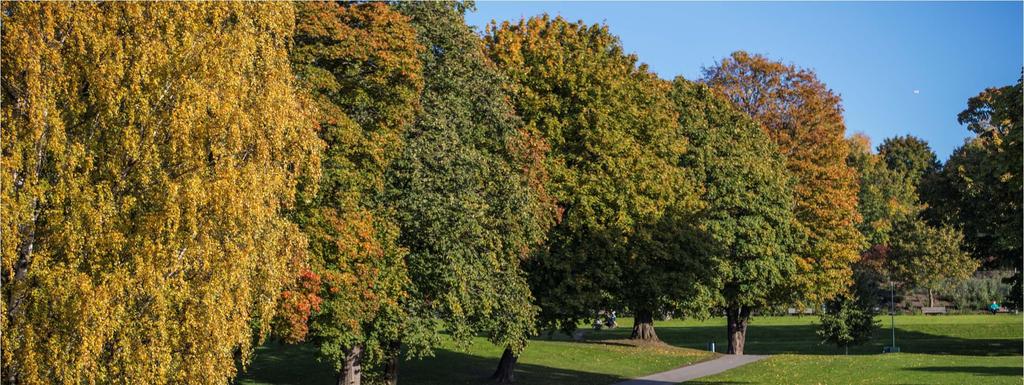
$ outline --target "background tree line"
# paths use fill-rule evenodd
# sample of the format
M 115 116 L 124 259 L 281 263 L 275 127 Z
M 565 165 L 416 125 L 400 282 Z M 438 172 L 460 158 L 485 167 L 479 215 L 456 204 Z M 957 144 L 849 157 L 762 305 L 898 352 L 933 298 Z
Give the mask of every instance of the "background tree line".
M 223 383 L 237 376 L 266 337 L 315 344 L 320 359 L 335 366 L 340 384 L 359 384 L 364 373 L 381 382 L 397 383 L 401 359 L 430 355 L 445 333 L 464 347 L 478 334 L 505 348 L 493 380 L 513 382 L 516 358 L 540 330 L 571 331 L 603 309 L 621 309 L 634 314 L 633 339 L 657 340 L 654 322 L 663 314 L 700 318 L 726 314 L 730 353 L 741 354 L 750 317 L 778 306 L 826 306 L 822 336 L 841 345 L 856 342 L 873 317 L 872 288 L 888 280 L 928 289 L 969 275 L 979 266 L 1014 270 L 1012 299 L 1020 297 L 1021 84 L 985 90 L 957 118 L 977 134 L 941 165 L 923 140 L 911 137 L 887 138 L 873 153 L 865 136 L 846 137 L 840 97 L 808 70 L 740 51 L 704 70 L 701 79 L 661 80 L 623 47 L 607 27 L 545 16 L 492 24 L 480 35 L 462 20 L 472 3 L 385 3 L 169 4 L 4 2 L 2 7 L 2 165 L 3 379 L 4 383 Z

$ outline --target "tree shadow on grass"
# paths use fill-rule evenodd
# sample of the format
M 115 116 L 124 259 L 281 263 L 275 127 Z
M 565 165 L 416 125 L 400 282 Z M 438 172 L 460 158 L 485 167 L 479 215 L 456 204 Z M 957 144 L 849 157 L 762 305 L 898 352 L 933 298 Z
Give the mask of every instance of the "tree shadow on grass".
M 986 376 L 1006 376 L 1008 377 L 1024 375 L 1021 367 L 997 367 L 975 366 L 934 366 L 930 367 L 921 367 L 905 368 L 902 370 L 911 371 L 933 372 L 946 373 L 964 373 L 981 375 Z
M 252 363 L 246 372 L 239 376 L 236 384 L 320 385 L 336 384 L 334 370 L 328 364 L 317 362 L 315 348 L 311 344 L 287 345 L 270 342 L 258 349 Z M 461 385 L 494 384 L 489 378 L 497 364 L 497 357 L 484 357 L 443 349 L 435 349 L 435 356 L 419 360 L 401 361 L 399 372 L 399 383 L 422 385 Z M 553 384 L 582 385 L 612 384 L 626 379 L 618 376 L 519 363 L 515 367 L 516 384 L 525 385 Z M 657 385 L 672 385 L 667 382 Z
M 436 350 L 434 357 L 418 360 L 404 361 L 399 383 L 422 385 L 460 385 L 493 384 L 489 377 L 493 372 L 497 364 L 497 358 L 479 356 L 448 350 Z M 589 385 L 594 384 L 612 384 L 626 379 L 619 376 L 543 366 L 530 364 L 518 363 L 515 370 L 516 384 L 528 385 L 541 384 Z
M 937 335 L 896 328 L 896 343 L 904 353 L 985 356 L 1016 356 L 1024 354 L 1020 340 L 1011 338 L 999 339 L 968 339 L 942 335 Z M 816 327 L 812 325 L 760 325 L 754 324 L 749 326 L 745 349 L 746 354 L 812 354 L 821 355 L 844 354 L 842 350 L 828 344 L 822 344 L 816 333 Z M 706 350 L 709 342 L 716 342 L 718 352 L 724 351 L 727 347 L 726 327 L 711 326 L 657 327 L 657 334 L 663 342 L 679 347 Z M 880 327 L 869 342 L 864 345 L 849 348 L 849 355 L 877 354 L 882 352 L 883 347 L 890 344 L 890 329 Z M 628 330 L 611 330 L 591 333 L 587 334 L 588 339 L 596 341 L 628 338 Z

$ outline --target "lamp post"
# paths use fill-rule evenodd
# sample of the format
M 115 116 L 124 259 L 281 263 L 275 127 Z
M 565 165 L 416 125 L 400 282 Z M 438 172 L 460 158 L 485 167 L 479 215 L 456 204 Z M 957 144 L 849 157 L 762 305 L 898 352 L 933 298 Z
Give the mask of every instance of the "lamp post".
M 896 345 L 895 342 L 894 316 L 895 315 L 894 296 L 894 283 L 890 279 L 890 289 L 891 287 L 890 296 L 890 307 L 891 325 L 891 329 L 892 343 L 891 346 L 894 350 Z
M 895 312 L 894 289 L 894 283 L 890 278 L 890 313 L 891 335 L 891 345 L 885 349 L 885 352 L 890 353 L 894 353 L 899 352 L 899 348 L 896 346 L 895 339 Z

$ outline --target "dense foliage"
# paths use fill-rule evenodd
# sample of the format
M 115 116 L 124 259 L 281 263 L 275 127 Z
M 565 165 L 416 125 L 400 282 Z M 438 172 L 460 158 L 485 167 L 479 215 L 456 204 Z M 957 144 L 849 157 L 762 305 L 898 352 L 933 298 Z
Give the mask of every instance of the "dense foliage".
M 985 311 L 993 301 L 999 302 L 1010 295 L 1011 286 L 1004 282 L 1014 274 L 1008 271 L 978 271 L 970 278 L 957 284 L 942 287 L 936 294 L 947 298 L 957 308 L 962 311 Z
M 637 62 L 636 56 L 624 53 L 619 41 L 605 26 L 576 23 L 546 16 L 489 26 L 485 39 L 487 53 L 508 78 L 507 90 L 529 133 L 545 140 L 548 145 L 544 161 L 550 181 L 547 187 L 556 202 L 561 218 L 545 245 L 527 264 L 531 286 L 541 308 L 541 322 L 545 327 L 571 330 L 581 321 L 592 317 L 598 308 L 625 307 L 637 313 L 638 324 L 633 337 L 654 340 L 651 315 L 668 310 L 683 291 L 693 290 L 690 277 L 700 265 L 690 260 L 686 217 L 696 204 L 694 187 L 676 163 L 686 144 L 678 136 L 677 114 L 668 98 L 668 85 Z
M 775 62 L 761 56 L 738 51 L 715 66 L 704 69 L 703 81 L 724 93 L 737 106 L 760 124 L 777 145 L 777 149 L 785 158 L 788 173 L 797 181 L 794 187 L 794 211 L 800 225 L 799 230 L 808 240 L 800 252 L 799 267 L 802 273 L 794 276 L 800 285 L 800 291 L 809 303 L 818 303 L 844 291 L 850 280 L 852 263 L 858 259 L 864 239 L 855 226 L 860 220 L 857 208 L 857 184 L 855 171 L 845 163 L 849 149 L 844 139 L 845 129 L 839 97 L 818 80 L 813 71 Z
M 395 384 L 399 359 L 431 354 L 447 334 L 463 349 L 478 335 L 505 349 L 492 380 L 512 382 L 516 360 L 539 329 L 571 331 L 603 310 L 634 314 L 633 339 L 657 340 L 653 322 L 664 315 L 702 318 L 725 313 L 731 353 L 742 355 L 748 321 L 758 312 L 792 306 L 825 306 L 818 335 L 842 347 L 862 343 L 876 326 L 872 320 L 883 283 L 947 294 L 961 307 L 975 307 L 1009 291 L 1010 306 L 1019 306 L 1022 263 L 1022 83 L 982 91 L 956 118 L 975 134 L 942 165 L 924 140 L 908 135 L 884 139 L 874 152 L 863 134 L 846 138 L 840 98 L 810 71 L 739 51 L 706 69 L 700 81 L 662 80 L 625 49 L 608 27 L 544 16 L 491 24 L 481 35 L 463 20 L 472 2 L 136 3 L 2 3 L 0 124 L 0 279 L 2 283 L 2 382 L 12 384 L 224 384 L 246 368 L 255 348 L 270 332 L 285 342 L 314 344 L 319 358 L 337 370 L 339 383 L 359 385 L 364 371 L 376 379 Z M 968 280 L 979 266 L 1006 272 Z M 1013 289 L 993 281 L 1010 275 Z
M 851 150 L 848 163 L 858 171 L 860 181 L 859 208 L 864 221 L 858 226 L 870 244 L 863 254 L 863 259 L 853 266 L 858 280 L 895 281 L 904 289 L 928 289 L 930 305 L 934 302 L 933 291 L 948 283 L 957 283 L 968 278 L 978 266 L 964 251 L 963 235 L 955 228 L 949 225 L 928 223 L 925 219 L 926 204 L 922 203 L 919 192 L 928 178 L 933 178 L 938 170 L 934 154 L 925 142 L 912 136 L 889 138 L 879 145 L 877 154 L 870 152 L 866 136 L 858 135 L 850 139 Z M 854 286 L 876 285 L 880 282 L 860 282 Z
M 978 268 L 978 263 L 962 250 L 963 235 L 957 230 L 947 226 L 933 227 L 920 220 L 901 223 L 895 230 L 901 235 L 895 238 L 891 245 L 887 268 L 894 280 L 910 287 L 923 288 L 929 291 L 929 306 L 933 306 L 933 292 L 950 281 L 957 282 L 967 279 Z
M 298 230 L 282 214 L 293 202 L 300 174 L 315 182 L 320 143 L 296 93 L 287 51 L 295 17 L 289 4 L 255 6 L 243 4 L 23 3 L 2 3 L 2 172 L 3 372 L 5 382 L 24 384 L 137 383 L 223 384 L 236 374 L 268 331 L 282 287 L 293 279 L 295 267 L 304 259 L 306 245 Z
M 282 293 L 283 310 L 277 333 L 292 342 L 304 340 L 307 332 L 319 348 L 321 358 L 332 364 L 347 381 L 358 381 L 359 364 L 377 364 L 388 354 L 390 341 L 396 339 L 404 319 L 404 311 L 398 303 L 404 299 L 408 280 L 404 259 L 406 250 L 397 243 L 398 231 L 393 205 L 386 201 L 385 174 L 394 158 L 401 152 L 404 136 L 419 109 L 419 95 L 423 87 L 422 68 L 418 55 L 423 50 L 408 19 L 381 3 L 353 4 L 308 2 L 296 4 L 296 32 L 290 56 L 299 84 L 315 109 L 321 139 L 327 144 L 322 156 L 322 177 L 315 196 L 299 205 L 293 216 L 309 238 L 311 254 L 308 265 L 293 288 Z
M 534 331 L 536 309 L 521 264 L 553 220 L 553 209 L 544 205 L 544 170 L 537 170 L 536 152 L 544 146 L 525 130 L 505 95 L 498 72 L 483 54 L 481 41 L 464 22 L 461 4 L 431 3 L 402 3 L 398 10 L 411 18 L 419 43 L 427 49 L 420 55 L 426 83 L 420 100 L 424 110 L 406 136 L 405 152 L 398 159 L 390 181 L 401 227 L 400 243 L 408 248 L 409 294 L 403 305 L 411 316 L 401 339 L 410 346 L 413 354 L 428 353 L 437 343 L 441 327 L 462 345 L 478 334 L 484 334 L 494 343 L 507 346 L 512 354 L 519 354 Z
M 968 100 L 966 109 L 958 115 L 958 121 L 977 135 L 951 154 L 939 175 L 928 183 L 926 196 L 930 205 L 929 216 L 932 220 L 961 228 L 974 257 L 987 266 L 1011 268 L 1017 272 L 1012 279 L 1015 288 L 1006 301 L 1019 307 L 1021 298 L 1022 240 L 1021 228 L 1024 224 L 1021 196 L 1024 192 L 1021 170 L 1024 133 L 1020 111 L 1024 108 L 1022 84 L 1019 79 L 1017 84 L 996 88 L 989 88 Z
M 919 188 L 923 178 L 930 177 L 939 171 L 940 165 L 935 154 L 925 140 L 909 135 L 886 138 L 877 148 L 878 154 L 885 163 L 888 169 L 908 177 L 915 188 Z
M 691 148 L 681 159 L 681 164 L 691 170 L 704 188 L 701 198 L 705 203 L 698 222 L 706 241 L 704 264 L 712 266 L 715 283 L 709 304 L 724 309 L 728 319 L 729 353 L 742 354 L 747 322 L 753 312 L 772 306 L 787 304 L 799 298 L 793 295 L 794 277 L 798 273 L 796 252 L 801 241 L 793 211 L 792 180 L 787 176 L 783 157 L 776 150 L 771 140 L 752 119 L 732 105 L 729 101 L 706 86 L 676 78 L 672 95 L 681 112 L 680 123 Z
M 817 334 L 825 342 L 831 343 L 842 348 L 847 354 L 849 347 L 863 344 L 867 342 L 878 327 L 879 322 L 875 320 L 876 313 L 875 308 L 876 303 L 871 297 L 858 295 L 854 292 L 839 295 L 824 304 L 824 311 L 820 318 Z

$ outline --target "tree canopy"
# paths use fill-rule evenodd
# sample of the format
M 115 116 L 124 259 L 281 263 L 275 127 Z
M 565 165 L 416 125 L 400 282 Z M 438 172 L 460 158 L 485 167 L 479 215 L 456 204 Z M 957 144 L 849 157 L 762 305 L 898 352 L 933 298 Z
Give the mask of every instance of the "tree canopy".
M 399 303 L 405 299 L 408 278 L 404 258 L 406 249 L 399 245 L 394 205 L 386 200 L 385 177 L 393 159 L 401 153 L 404 137 L 419 110 L 423 79 L 419 55 L 423 50 L 408 19 L 382 3 L 351 4 L 308 2 L 296 4 L 296 32 L 290 55 L 300 88 L 314 106 L 321 139 L 327 144 L 322 156 L 322 176 L 314 197 L 301 203 L 293 216 L 310 240 L 310 257 L 307 267 L 293 287 L 283 293 L 284 322 L 279 323 L 278 332 L 288 341 L 302 341 L 307 331 L 319 348 L 320 356 L 340 371 L 344 381 L 357 383 L 358 363 L 379 364 L 388 353 L 390 341 L 396 339 L 404 321 L 404 312 Z
M 934 157 L 925 141 L 911 137 L 897 137 L 884 140 L 878 147 L 878 154 L 869 151 L 867 136 L 851 138 L 851 151 L 849 162 L 858 172 L 860 181 L 859 208 L 864 220 L 859 226 L 869 243 L 869 248 L 864 251 L 864 261 L 856 266 L 861 279 L 877 280 L 882 279 L 892 280 L 907 288 L 924 288 L 929 290 L 929 300 L 933 302 L 933 291 L 949 281 L 962 281 L 975 271 L 977 264 L 964 252 L 963 235 L 951 225 L 927 223 L 925 214 L 926 204 L 922 203 L 919 193 L 922 182 L 934 177 L 936 171 L 925 171 Z M 837 315 L 855 316 L 856 312 L 847 312 L 864 304 L 861 293 L 852 293 L 852 297 L 831 303 Z M 859 282 L 854 288 L 862 289 L 871 282 Z M 925 167 L 907 167 L 914 164 Z
M 802 241 L 792 209 L 793 205 L 792 181 L 786 173 L 784 159 L 770 139 L 751 118 L 733 106 L 730 101 L 705 85 L 676 78 L 671 96 L 681 110 L 680 119 L 683 134 L 690 143 L 690 151 L 683 155 L 680 163 L 692 171 L 704 187 L 701 199 L 705 204 L 697 221 L 706 241 L 704 263 L 713 267 L 714 284 L 710 303 L 725 310 L 729 325 L 729 353 L 742 354 L 747 322 L 753 312 L 772 306 L 788 304 L 797 299 L 792 293 L 798 269 L 796 252 Z
M 269 329 L 281 288 L 294 278 L 294 267 L 304 259 L 305 237 L 282 214 L 293 205 L 300 175 L 317 180 L 321 144 L 297 94 L 287 52 L 295 18 L 290 4 L 242 4 L 24 3 L 2 3 L 2 169 L 6 179 L 2 184 L 3 366 L 5 382 L 25 384 L 135 383 L 158 384 L 175 383 L 222 384 L 234 377 L 240 361 L 244 365 Z
M 940 165 L 935 154 L 926 141 L 910 135 L 887 138 L 877 148 L 878 154 L 886 164 L 890 170 L 908 176 L 917 189 L 922 179 L 939 171 Z
M 751 317 L 787 307 L 824 305 L 818 336 L 843 347 L 870 337 L 880 281 L 931 291 L 983 268 L 1014 270 L 1010 306 L 1019 306 L 1022 271 L 1022 135 L 1023 83 L 982 90 L 956 118 L 974 134 L 941 165 L 926 141 L 910 135 L 887 138 L 873 151 L 866 135 L 846 136 L 841 99 L 811 71 L 740 51 L 705 69 L 698 81 L 660 79 L 605 26 L 544 15 L 488 25 L 482 33 L 465 23 L 473 2 L 129 3 L 11 2 L 0 3 L 0 287 L 0 371 L 7 384 L 230 384 L 268 336 L 289 343 L 308 343 L 345 385 L 359 385 L 366 371 L 374 382 L 396 383 L 399 358 L 419 358 L 451 344 L 463 350 L 481 336 L 504 350 L 491 380 L 513 382 L 516 360 L 539 330 L 568 332 L 608 310 L 634 316 L 632 339 L 657 341 L 654 322 L 664 316 L 701 319 L 725 313 L 730 353 L 742 354 Z
M 1021 255 L 1023 238 L 1020 230 L 1024 224 L 1024 212 L 1020 198 L 1024 192 L 1024 181 L 1021 176 L 1022 153 L 1024 144 L 1024 132 L 1020 110 L 1024 108 L 1022 84 L 1019 79 L 1015 85 L 987 89 L 968 100 L 966 109 L 958 115 L 958 121 L 977 135 L 965 141 L 964 145 L 955 150 L 937 176 L 926 182 L 926 199 L 930 206 L 928 212 L 930 220 L 962 228 L 966 242 L 975 258 L 990 267 L 1009 267 L 1017 272 L 1012 279 L 1015 289 L 1007 299 L 1009 303 L 1019 305 L 1022 264 Z
M 860 219 L 857 209 L 857 184 L 855 171 L 846 164 L 849 148 L 844 139 L 845 129 L 839 97 L 818 80 L 813 71 L 772 61 L 763 56 L 737 51 L 714 66 L 705 68 L 702 81 L 723 93 L 739 108 L 759 123 L 775 143 L 779 152 L 784 156 L 788 172 L 796 181 L 794 187 L 794 210 L 802 232 L 808 242 L 800 254 L 799 268 L 803 271 L 797 277 L 802 287 L 801 292 L 810 303 L 818 303 L 844 291 L 850 280 L 852 263 L 858 259 L 864 241 L 856 226 Z
M 406 258 L 410 279 L 409 294 L 403 305 L 411 318 L 403 331 L 402 342 L 409 345 L 413 354 L 427 353 L 438 344 L 441 326 L 459 343 L 466 344 L 478 333 L 518 354 L 526 345 L 527 337 L 533 333 L 536 308 L 520 264 L 543 237 L 554 211 L 543 203 L 543 172 L 538 172 L 534 154 L 541 145 L 527 134 L 505 95 L 499 73 L 483 54 L 481 41 L 463 21 L 463 3 L 402 3 L 396 8 L 411 19 L 419 44 L 427 48 L 420 54 L 424 73 L 423 110 L 406 136 L 405 150 L 397 160 L 389 181 L 401 230 L 399 242 L 410 250 Z
M 605 26 L 574 23 L 544 15 L 512 23 L 490 24 L 484 38 L 488 55 L 509 79 L 506 88 L 530 135 L 544 139 L 549 146 L 543 161 L 551 181 L 546 186 L 558 206 L 561 221 L 552 230 L 545 246 L 527 263 L 530 282 L 541 309 L 541 322 L 545 327 L 569 330 L 594 315 L 594 311 L 614 305 L 625 306 L 641 315 L 637 317 L 649 325 L 651 313 L 666 310 L 689 279 L 668 272 L 685 272 L 686 250 L 651 250 L 651 246 L 680 242 L 674 234 L 669 238 L 655 229 L 675 231 L 681 229 L 666 223 L 685 224 L 678 219 L 691 212 L 696 204 L 695 186 L 675 164 L 686 145 L 678 134 L 677 113 L 668 97 L 668 85 L 639 63 L 635 55 L 625 54 L 618 39 Z M 645 327 L 639 338 L 657 338 Z

